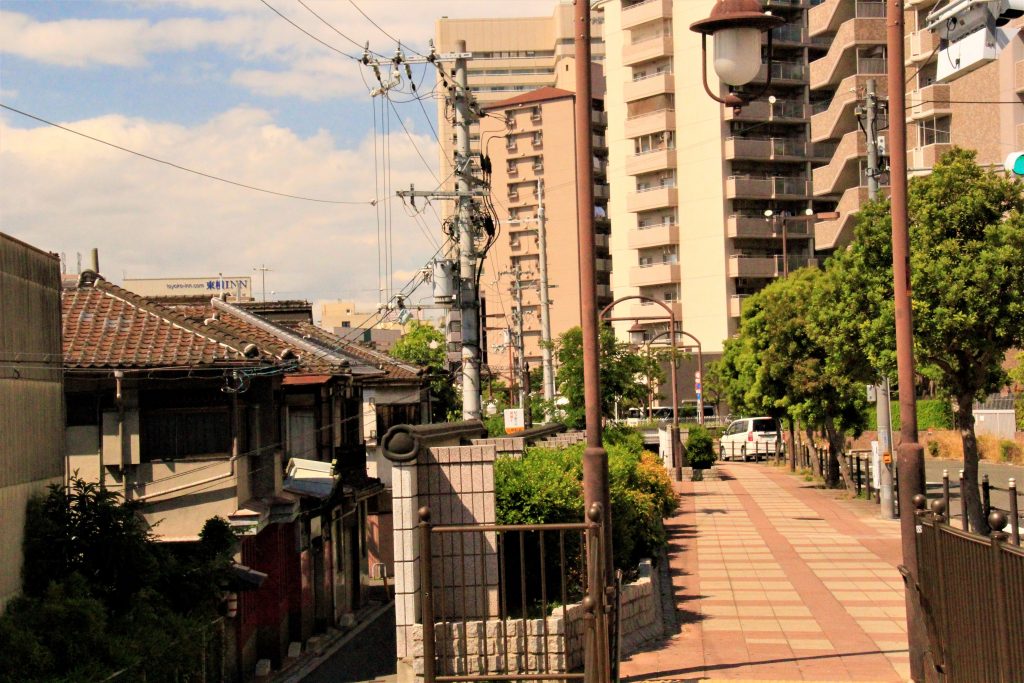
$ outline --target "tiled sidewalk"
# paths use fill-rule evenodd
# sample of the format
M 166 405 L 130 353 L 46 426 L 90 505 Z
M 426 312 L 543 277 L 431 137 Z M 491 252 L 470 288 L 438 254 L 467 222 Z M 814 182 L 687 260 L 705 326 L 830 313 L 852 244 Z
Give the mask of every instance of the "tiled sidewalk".
M 680 513 L 669 522 L 672 545 L 670 556 L 677 606 L 684 622 L 678 635 L 648 651 L 637 654 L 622 663 L 623 681 L 758 680 L 816 681 L 900 681 L 908 678 L 902 582 L 897 571 L 900 547 L 898 523 L 877 520 L 875 508 L 860 502 L 837 500 L 785 472 L 762 465 L 733 463 L 720 467 L 731 478 L 727 480 L 676 484 L 683 497 Z

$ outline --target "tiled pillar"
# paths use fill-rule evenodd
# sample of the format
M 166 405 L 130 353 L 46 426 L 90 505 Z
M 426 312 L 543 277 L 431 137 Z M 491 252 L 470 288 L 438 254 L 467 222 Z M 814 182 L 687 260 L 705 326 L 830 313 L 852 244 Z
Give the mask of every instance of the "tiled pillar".
M 412 655 L 412 644 L 411 627 L 417 620 L 418 570 L 416 564 L 416 537 L 419 520 L 417 511 L 419 506 L 418 491 L 417 462 L 393 463 L 392 478 L 392 491 L 394 535 L 394 564 L 397 658 L 401 660 Z

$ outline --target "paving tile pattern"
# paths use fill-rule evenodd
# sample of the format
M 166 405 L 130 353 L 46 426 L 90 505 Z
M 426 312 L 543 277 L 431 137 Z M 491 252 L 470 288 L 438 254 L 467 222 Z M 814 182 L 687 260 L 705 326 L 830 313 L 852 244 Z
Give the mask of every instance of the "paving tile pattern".
M 622 663 L 624 681 L 740 680 L 839 681 L 901 681 L 909 678 L 903 585 L 895 566 L 899 563 L 899 524 L 875 518 L 875 508 L 855 501 L 839 500 L 788 474 L 763 465 L 731 463 L 723 467 L 726 480 L 676 484 L 682 498 L 680 513 L 670 521 L 670 561 L 683 628 L 675 637 Z

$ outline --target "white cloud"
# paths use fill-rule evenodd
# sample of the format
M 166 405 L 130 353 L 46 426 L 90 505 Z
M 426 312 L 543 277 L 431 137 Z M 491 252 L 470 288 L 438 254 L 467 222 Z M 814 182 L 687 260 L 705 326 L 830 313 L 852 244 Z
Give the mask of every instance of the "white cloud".
M 328 205 L 274 197 L 194 176 L 49 128 L 20 129 L 0 117 L 0 183 L 6 188 L 0 199 L 5 231 L 47 250 L 75 253 L 98 247 L 107 276 L 118 281 L 124 270 L 131 277 L 206 275 L 219 272 L 246 273 L 261 262 L 272 268 L 267 287 L 285 296 L 333 296 L 377 288 L 377 209 L 369 205 Z M 213 174 L 290 194 L 368 202 L 374 195 L 373 140 L 365 139 L 352 149 L 342 148 L 326 131 L 304 138 L 277 123 L 266 110 L 237 107 L 193 128 L 114 115 L 66 123 L 71 128 L 158 157 Z M 417 269 L 435 249 L 394 201 L 393 250 L 395 272 Z M 434 183 L 403 132 L 390 140 L 392 174 L 395 184 L 432 188 Z M 430 138 L 413 134 L 415 142 L 430 154 Z

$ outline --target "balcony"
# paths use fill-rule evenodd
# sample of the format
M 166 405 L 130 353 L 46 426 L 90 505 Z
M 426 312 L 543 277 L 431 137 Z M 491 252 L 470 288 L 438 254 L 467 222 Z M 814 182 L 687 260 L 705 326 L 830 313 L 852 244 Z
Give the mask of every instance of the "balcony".
M 773 61 L 771 65 L 771 75 L 772 83 L 781 84 L 799 84 L 805 81 L 807 74 L 804 64 L 796 62 L 775 62 Z M 763 83 L 767 80 L 768 64 L 762 64 L 761 69 L 752 81 L 759 83 Z
M 857 213 L 868 200 L 868 189 L 864 186 L 854 186 L 845 191 L 839 201 L 836 210 L 840 215 L 839 219 L 827 221 L 820 221 L 814 224 L 815 240 L 816 248 L 820 250 L 830 250 L 840 248 L 848 244 L 852 239 Z M 881 188 L 881 194 L 888 194 L 888 188 Z
M 854 74 L 885 73 L 885 58 L 858 59 L 857 47 L 885 45 L 886 39 L 884 18 L 854 18 L 841 25 L 826 55 L 810 63 L 810 88 L 815 89 L 834 87 L 845 78 Z
M 732 317 L 737 318 L 741 317 L 744 303 L 747 298 L 749 298 L 749 295 L 731 295 L 729 298 L 729 316 Z
M 607 172 L 607 166 L 608 164 L 607 159 L 599 158 L 594 158 L 592 166 L 594 175 L 598 177 L 602 177 L 606 176 Z
M 627 244 L 629 249 L 638 249 L 671 245 L 677 245 L 679 241 L 679 226 L 675 224 L 660 224 L 654 226 L 644 227 L 629 231 Z
M 951 149 L 952 145 L 948 143 L 938 143 L 915 148 L 909 151 L 908 156 L 908 166 L 912 169 L 932 169 L 942 155 Z
M 781 270 L 778 266 L 777 259 L 772 256 L 755 256 L 733 255 L 729 259 L 727 269 L 727 276 L 731 278 L 747 277 L 762 278 L 774 278 L 781 274 Z
M 842 80 L 826 110 L 811 115 L 811 140 L 815 142 L 840 138 L 845 134 L 858 128 L 854 112 L 858 99 L 858 93 L 864 92 L 869 76 L 852 75 Z M 885 98 L 887 91 L 886 78 L 876 78 L 876 94 L 881 99 Z
M 597 127 L 607 127 L 608 122 L 607 111 L 591 111 L 591 125 Z
M 626 210 L 633 213 L 661 208 L 677 207 L 678 203 L 678 190 L 674 187 L 657 187 L 642 191 L 628 192 L 626 199 Z
M 731 160 L 741 159 L 758 160 L 789 161 L 803 161 L 806 154 L 806 144 L 803 140 L 794 138 L 766 138 L 762 139 L 750 138 L 726 138 L 725 143 L 725 158 Z
M 625 164 L 625 171 L 627 175 L 639 175 L 645 173 L 674 168 L 676 163 L 676 153 L 675 149 L 663 149 L 639 154 L 628 157 Z
M 664 72 L 639 79 L 626 82 L 623 88 L 623 97 L 626 102 L 632 102 L 656 95 L 675 92 L 675 82 L 674 75 L 670 72 Z
M 929 62 L 935 57 L 940 41 L 939 35 L 928 30 L 923 29 L 906 35 L 904 41 L 905 66 L 917 65 Z
M 621 304 L 622 310 L 616 307 L 615 312 L 617 316 L 640 318 L 644 322 L 657 322 L 652 320 L 644 321 L 644 318 L 664 317 L 667 322 L 668 314 L 665 309 L 657 303 L 645 301 L 630 300 Z M 682 320 L 682 305 L 680 301 L 670 301 L 661 300 L 660 294 L 646 293 L 640 292 L 644 296 L 649 296 L 659 301 L 669 308 L 676 317 L 677 322 Z M 668 340 L 666 335 L 662 340 Z
M 636 266 L 630 269 L 629 283 L 630 287 L 637 287 L 680 283 L 680 267 L 678 263 L 658 263 L 644 266 Z
M 785 24 L 771 30 L 772 36 L 773 44 L 779 45 L 794 44 L 803 44 L 807 39 L 802 27 L 794 24 Z
M 609 235 L 600 233 L 596 233 L 595 236 L 595 246 L 598 248 L 605 249 L 609 248 Z
M 747 214 L 731 214 L 726 219 L 727 237 L 735 239 L 781 239 L 782 233 L 782 227 L 781 218 L 774 221 L 766 219 L 763 215 Z M 787 237 L 793 239 L 801 239 L 810 235 L 809 221 L 801 220 L 791 220 L 786 226 Z
M 605 184 L 595 184 L 593 190 L 593 196 L 595 199 L 608 200 L 609 198 L 609 185 Z
M 952 113 L 950 102 L 950 86 L 946 84 L 933 84 L 922 89 L 909 92 L 907 98 L 907 121 L 919 120 L 936 116 L 948 115 Z
M 663 109 L 652 112 L 631 117 L 626 120 L 624 128 L 624 137 L 633 138 L 669 130 L 676 130 L 675 109 Z
M 608 258 L 595 258 L 595 267 L 597 271 L 608 273 L 612 271 L 612 259 Z
M 810 195 L 809 183 L 805 179 L 798 177 L 766 177 L 744 176 L 729 176 L 726 181 L 726 194 L 728 199 L 763 199 L 767 198 L 782 199 L 807 199 Z
M 623 29 L 629 29 L 643 24 L 672 16 L 672 0 L 646 0 L 621 10 L 621 25 Z
M 812 174 L 814 196 L 824 196 L 840 194 L 848 188 L 859 184 L 860 167 L 859 160 L 866 157 L 866 144 L 863 135 L 858 131 L 852 131 L 843 136 L 830 162 L 826 165 L 813 169 Z
M 796 100 L 777 100 L 773 105 L 764 99 L 752 101 L 738 110 L 731 107 L 725 108 L 725 120 L 731 120 L 757 122 L 766 121 L 785 123 L 800 123 L 806 121 L 807 113 L 804 103 Z
M 842 24 L 853 18 L 885 18 L 885 2 L 878 0 L 861 0 L 854 2 L 847 0 L 827 0 L 821 4 L 811 8 L 808 14 L 808 34 L 813 37 L 820 37 L 826 34 L 837 32 Z
M 601 284 L 600 283 L 595 285 L 596 291 L 596 295 L 599 300 L 606 300 L 610 301 L 612 296 L 612 292 L 609 285 Z
M 592 144 L 593 148 L 597 149 L 602 148 L 607 148 L 607 144 L 606 139 L 604 135 L 598 135 L 596 134 L 592 136 Z
M 623 47 L 622 61 L 624 66 L 630 66 L 659 58 L 673 55 L 673 39 L 671 33 L 665 33 L 644 38 Z

